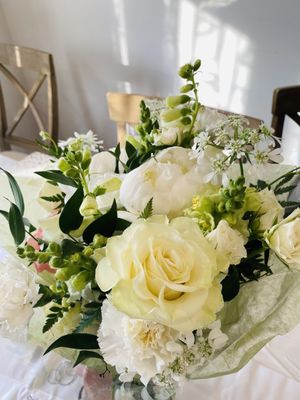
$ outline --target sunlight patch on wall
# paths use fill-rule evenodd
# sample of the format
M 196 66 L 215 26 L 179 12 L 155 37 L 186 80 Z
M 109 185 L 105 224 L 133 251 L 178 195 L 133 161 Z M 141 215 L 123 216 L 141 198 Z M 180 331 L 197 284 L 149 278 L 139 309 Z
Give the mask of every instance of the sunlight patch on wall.
M 191 60 L 199 58 L 203 61 L 199 78 L 200 82 L 199 88 L 201 101 L 205 104 L 215 107 L 241 113 L 245 113 L 246 98 L 249 86 L 253 54 L 249 38 L 238 30 L 231 26 L 224 23 L 207 11 L 202 8 L 201 3 L 197 4 L 189 0 L 182 0 L 179 13 L 178 44 L 179 49 L 178 62 L 178 66 Z
M 129 57 L 127 37 L 128 37 L 127 32 L 127 30 L 125 20 L 125 15 L 124 4 L 122 0 L 113 0 L 113 3 L 115 15 L 117 22 L 115 26 L 117 37 L 118 50 L 120 59 L 120 63 L 125 66 L 129 66 Z

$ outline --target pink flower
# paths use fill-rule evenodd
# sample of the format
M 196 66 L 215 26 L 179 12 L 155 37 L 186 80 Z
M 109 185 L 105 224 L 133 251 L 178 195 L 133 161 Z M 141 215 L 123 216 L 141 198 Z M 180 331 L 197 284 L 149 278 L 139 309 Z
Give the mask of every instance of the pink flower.
M 38 228 L 38 230 L 32 233 L 32 236 L 34 237 L 30 237 L 28 238 L 26 243 L 31 246 L 37 251 L 41 250 L 40 249 L 40 246 L 38 242 L 38 239 L 42 239 L 43 237 L 43 230 L 40 228 Z M 57 271 L 56 270 L 50 267 L 49 263 L 44 263 L 34 262 L 34 264 L 33 264 L 38 274 L 44 271 L 47 271 L 51 273 L 55 273 Z M 33 239 L 36 238 L 37 240 Z

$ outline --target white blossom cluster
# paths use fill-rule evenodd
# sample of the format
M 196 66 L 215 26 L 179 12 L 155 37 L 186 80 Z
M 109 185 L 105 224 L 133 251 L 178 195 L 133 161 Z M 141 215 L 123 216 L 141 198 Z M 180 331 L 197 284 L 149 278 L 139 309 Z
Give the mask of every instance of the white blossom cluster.
M 82 134 L 75 132 L 73 136 L 64 141 L 59 141 L 59 146 L 62 148 L 67 148 L 71 147 L 71 149 L 78 150 L 89 150 L 93 153 L 97 152 L 101 149 L 103 149 L 103 140 L 99 140 L 97 136 L 90 130 L 85 134 Z
M 262 123 L 257 129 L 248 127 L 249 121 L 244 117 L 237 115 L 230 115 L 225 119 L 220 119 L 213 127 L 200 132 L 195 138 L 190 155 L 191 159 L 197 159 L 198 164 L 202 165 L 204 159 L 209 159 L 211 167 L 211 172 L 206 176 L 206 181 L 211 181 L 217 176 L 224 175 L 232 163 L 239 161 L 243 162 L 245 160 L 253 164 L 264 164 L 270 161 L 278 163 L 282 161 L 281 152 L 281 148 L 275 148 L 276 140 L 279 144 L 279 139 L 273 136 L 274 130 L 268 128 Z

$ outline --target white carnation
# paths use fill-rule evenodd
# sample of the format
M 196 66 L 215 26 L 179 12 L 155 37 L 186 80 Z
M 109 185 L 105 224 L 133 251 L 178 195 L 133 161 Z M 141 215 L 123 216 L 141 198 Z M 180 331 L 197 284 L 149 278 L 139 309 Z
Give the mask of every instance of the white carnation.
M 38 299 L 38 286 L 34 281 L 34 277 L 31 271 L 30 271 L 15 259 L 9 255 L 6 258 L 0 261 L 0 335 L 4 337 L 13 337 L 17 339 L 25 339 L 27 331 L 27 326 L 33 314 L 33 306 Z
M 123 206 L 130 212 L 137 214 L 141 213 L 150 199 L 153 198 L 153 210 L 154 214 L 163 214 L 167 215 L 171 218 L 182 214 L 183 210 L 190 205 L 193 197 L 196 193 L 201 194 L 206 188 L 203 178 L 210 170 L 209 163 L 203 162 L 200 169 L 195 160 L 191 160 L 189 156 L 190 150 L 180 147 L 170 147 L 160 152 L 154 157 L 150 159 L 143 164 L 126 175 L 121 186 L 120 193 L 120 200 Z
M 162 372 L 167 365 L 173 361 L 181 353 L 182 347 L 176 341 L 179 336 L 179 332 L 158 323 L 136 319 L 132 319 L 115 309 L 108 300 L 104 300 L 102 308 L 102 320 L 100 328 L 98 332 L 98 342 L 105 361 L 115 367 L 120 376 L 120 381 L 131 381 L 136 374 L 141 375 L 141 382 L 145 385 L 158 373 Z

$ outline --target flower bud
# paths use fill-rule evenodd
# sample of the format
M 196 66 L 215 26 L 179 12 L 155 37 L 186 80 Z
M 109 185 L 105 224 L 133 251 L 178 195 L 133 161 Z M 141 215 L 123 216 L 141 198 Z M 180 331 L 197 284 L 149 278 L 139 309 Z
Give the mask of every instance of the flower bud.
M 55 277 L 56 279 L 61 281 L 65 281 L 69 280 L 72 276 L 80 272 L 80 267 L 75 265 L 73 265 L 71 266 L 58 269 L 57 270 L 55 273 Z
M 83 169 L 87 169 L 89 166 L 91 162 L 92 157 L 91 152 L 90 150 L 86 149 L 85 149 L 83 153 L 82 163 L 82 167 Z
M 186 117 L 182 117 L 180 121 L 183 125 L 187 125 L 191 124 L 192 121 L 190 117 L 188 116 L 184 116 Z
M 40 253 L 38 257 L 38 261 L 40 264 L 44 264 L 49 262 L 50 258 L 49 254 L 47 253 Z
M 51 257 L 51 258 L 49 262 L 50 267 L 57 268 L 61 268 L 63 265 L 63 259 L 59 257 L 55 256 Z
M 181 116 L 181 111 L 178 109 L 166 109 L 168 110 L 163 110 L 161 113 L 161 119 L 165 122 L 171 122 L 180 118 Z
M 94 234 L 93 243 L 93 247 L 96 248 L 103 247 L 105 244 L 106 246 L 107 238 L 100 234 L 96 234 L 95 236 Z
M 186 93 L 192 90 L 193 89 L 193 85 L 191 84 L 187 84 L 183 86 L 182 86 L 180 90 L 181 93 Z
M 185 64 L 179 69 L 178 74 L 181 77 L 185 79 L 190 79 L 192 77 L 193 69 L 192 65 L 190 64 Z
M 201 60 L 199 59 L 198 59 L 194 62 L 193 69 L 195 71 L 196 71 L 200 68 L 201 64 Z
M 167 107 L 173 108 L 179 105 L 187 103 L 189 100 L 190 102 L 190 97 L 187 95 L 182 95 L 178 96 L 168 96 L 166 100 L 166 103 Z
M 80 207 L 79 211 L 82 216 L 86 217 L 91 216 L 97 213 L 98 209 L 97 202 L 94 195 L 90 194 L 88 194 L 84 199 Z
M 63 172 L 65 172 L 69 170 L 70 169 L 70 165 L 64 158 L 60 158 L 58 161 L 57 165 L 59 170 Z
M 73 287 L 76 291 L 80 291 L 84 289 L 87 284 L 89 283 L 91 276 L 90 272 L 85 270 L 80 272 L 72 278 L 71 283 Z

